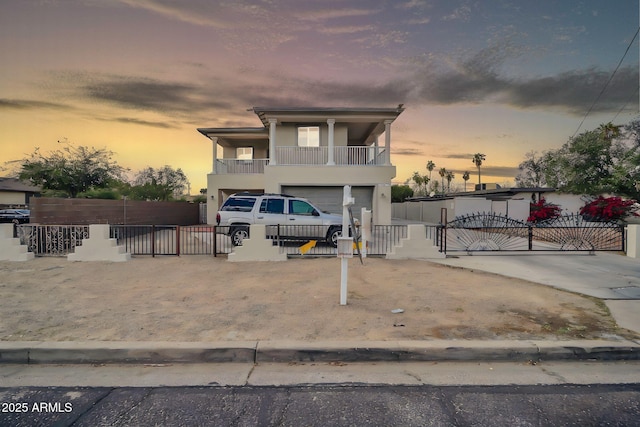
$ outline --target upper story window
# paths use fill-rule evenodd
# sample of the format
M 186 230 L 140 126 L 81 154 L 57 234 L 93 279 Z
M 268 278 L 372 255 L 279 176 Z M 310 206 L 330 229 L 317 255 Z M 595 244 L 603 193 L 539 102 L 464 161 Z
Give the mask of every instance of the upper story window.
M 317 126 L 308 126 L 304 127 L 298 127 L 298 147 L 319 147 L 320 143 L 320 128 Z
M 236 150 L 236 158 L 240 160 L 252 160 L 253 158 L 253 147 L 238 147 Z

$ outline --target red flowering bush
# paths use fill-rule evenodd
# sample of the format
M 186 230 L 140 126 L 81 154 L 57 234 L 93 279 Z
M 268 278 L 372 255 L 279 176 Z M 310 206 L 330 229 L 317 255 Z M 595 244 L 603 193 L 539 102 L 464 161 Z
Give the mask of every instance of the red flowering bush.
M 610 197 L 606 198 L 600 196 L 580 209 L 580 213 L 584 219 L 591 221 L 614 221 L 619 220 L 629 215 L 638 216 L 637 209 L 635 200 L 624 200 L 619 197 Z
M 545 199 L 541 198 L 538 202 L 530 204 L 530 215 L 527 220 L 529 222 L 538 223 L 556 218 L 560 216 L 561 208 L 555 204 L 547 203 Z

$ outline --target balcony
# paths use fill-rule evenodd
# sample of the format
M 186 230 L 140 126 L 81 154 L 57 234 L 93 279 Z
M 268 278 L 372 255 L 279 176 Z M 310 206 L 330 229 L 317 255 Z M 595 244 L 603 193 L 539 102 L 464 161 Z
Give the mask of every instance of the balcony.
M 357 166 L 361 167 L 388 166 L 384 147 L 364 146 L 334 147 L 334 164 L 338 166 Z M 277 166 L 316 166 L 327 165 L 329 161 L 329 152 L 328 147 L 308 147 L 285 146 L 276 148 L 275 157 Z M 242 160 L 238 159 L 217 159 L 215 174 L 264 174 L 264 167 L 269 163 L 269 159 Z

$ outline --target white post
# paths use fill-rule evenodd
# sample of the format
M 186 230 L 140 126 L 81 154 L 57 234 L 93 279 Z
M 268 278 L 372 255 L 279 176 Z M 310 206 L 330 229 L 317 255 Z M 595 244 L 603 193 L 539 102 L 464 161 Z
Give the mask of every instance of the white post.
M 372 231 L 372 226 L 371 222 L 372 216 L 372 211 L 362 207 L 361 212 L 361 218 L 362 220 L 360 225 L 361 231 L 361 245 L 362 243 L 361 253 L 363 258 L 367 258 L 368 243 L 371 239 Z
M 390 156 L 391 131 L 391 125 L 392 121 L 390 120 L 386 120 L 384 121 L 385 127 L 385 145 L 386 155 L 385 157 L 386 165 L 391 165 Z
M 269 119 L 269 165 L 277 165 L 276 158 L 276 154 L 275 150 L 276 144 L 276 127 L 277 119 Z
M 327 165 L 335 165 L 334 156 L 334 129 L 335 119 L 327 119 L 328 129 L 328 160 Z
M 343 189 L 343 206 L 342 229 L 341 236 L 338 241 L 338 256 L 341 257 L 341 278 L 340 301 L 340 305 L 347 305 L 347 290 L 348 268 L 348 262 L 349 258 L 353 257 L 353 238 L 349 236 L 349 213 L 348 208 L 356 202 L 352 196 L 351 198 L 351 188 L 349 185 L 345 185 Z
M 217 154 L 217 145 L 218 137 L 213 137 L 212 139 L 211 137 L 212 143 L 212 170 L 212 174 L 216 174 Z

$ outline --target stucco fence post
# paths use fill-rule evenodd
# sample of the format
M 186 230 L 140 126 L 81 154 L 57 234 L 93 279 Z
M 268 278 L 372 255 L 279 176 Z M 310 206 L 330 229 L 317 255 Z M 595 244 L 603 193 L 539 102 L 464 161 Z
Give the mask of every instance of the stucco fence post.
M 89 226 L 89 238 L 82 241 L 82 245 L 76 246 L 74 252 L 67 255 L 67 261 L 102 261 L 121 262 L 131 260 L 131 254 L 126 252 L 124 246 L 117 246 L 117 240 L 109 237 L 110 228 L 110 224 L 93 224 Z
M 280 251 L 280 246 L 274 246 L 272 240 L 266 237 L 266 226 L 263 224 L 254 224 L 250 226 L 249 238 L 245 238 L 242 242 L 242 246 L 238 246 L 234 247 L 233 252 L 229 254 L 227 260 L 231 262 L 262 261 L 287 261 L 287 254 Z
M 407 238 L 401 239 L 398 245 L 395 245 L 390 252 L 386 255 L 386 259 L 441 259 L 446 258 L 446 254 L 439 252 L 439 248 L 435 246 L 432 240 L 426 237 L 426 229 L 424 224 L 409 224 L 407 227 Z
M 628 224 L 627 227 L 627 256 L 636 259 L 640 259 L 640 224 Z
M 13 237 L 14 230 L 14 226 L 13 222 L 8 224 L 0 224 L 0 260 L 9 261 L 26 261 L 34 258 L 34 254 L 28 251 L 27 245 L 21 245 L 19 239 Z

